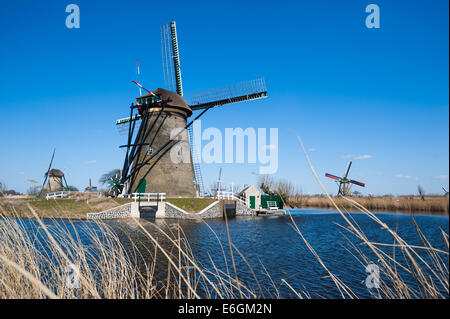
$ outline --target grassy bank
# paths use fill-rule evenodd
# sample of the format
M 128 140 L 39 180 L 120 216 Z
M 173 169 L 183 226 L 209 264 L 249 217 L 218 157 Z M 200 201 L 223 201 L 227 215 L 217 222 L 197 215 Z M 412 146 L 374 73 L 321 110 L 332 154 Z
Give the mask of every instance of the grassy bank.
M 85 218 L 87 213 L 94 212 L 98 212 L 121 205 L 131 200 L 127 199 L 100 198 L 80 199 L 45 200 L 41 198 L 30 197 L 28 198 L 14 199 L 0 198 L 0 216 L 11 217 L 32 218 L 33 216 L 27 206 L 28 203 L 40 218 Z
M 11 199 L 5 198 L 0 198 L 0 216 L 9 217 L 31 218 L 35 217 L 31 213 L 27 206 L 28 203 L 35 211 L 40 218 L 85 218 L 87 213 L 91 213 L 99 212 L 131 202 L 131 199 L 119 198 L 76 198 L 68 199 L 48 200 L 41 198 L 29 197 L 27 198 L 15 198 Z M 214 199 L 204 198 L 205 199 L 191 198 L 168 198 L 166 201 L 190 213 L 197 213 L 215 201 Z
M 423 201 L 419 196 L 397 196 L 399 197 L 387 196 L 371 197 L 352 197 L 352 199 L 369 210 L 389 212 L 397 212 L 420 213 L 448 215 L 449 213 L 449 198 L 444 196 L 426 196 Z M 295 196 L 290 198 L 291 205 L 297 208 L 334 208 L 333 203 L 326 197 Z M 335 197 L 333 198 L 339 207 L 349 210 L 355 210 L 355 205 L 341 197 Z

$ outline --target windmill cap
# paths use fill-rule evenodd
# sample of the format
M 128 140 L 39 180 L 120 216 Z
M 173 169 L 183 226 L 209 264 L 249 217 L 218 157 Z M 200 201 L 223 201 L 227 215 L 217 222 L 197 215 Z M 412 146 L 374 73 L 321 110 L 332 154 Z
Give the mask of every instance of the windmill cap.
M 171 109 L 175 109 L 179 111 L 183 111 L 187 116 L 191 116 L 192 115 L 192 111 L 185 99 L 177 93 L 160 88 L 157 89 L 153 91 L 154 94 L 159 96 L 161 99 L 165 100 L 169 99 L 171 101 L 167 103 L 167 110 L 170 111 Z M 141 99 L 152 97 L 151 93 L 147 94 L 137 98 L 138 103 Z
M 64 174 L 61 170 L 57 169 L 53 169 L 49 171 L 48 174 L 49 176 L 60 177 L 64 176 Z

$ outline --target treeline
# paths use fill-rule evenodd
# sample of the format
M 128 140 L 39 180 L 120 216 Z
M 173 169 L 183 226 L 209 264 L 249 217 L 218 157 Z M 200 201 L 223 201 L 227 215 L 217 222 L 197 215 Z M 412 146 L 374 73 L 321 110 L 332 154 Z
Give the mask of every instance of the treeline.
M 364 196 L 355 190 L 350 198 L 369 210 L 391 212 L 400 211 L 414 213 L 414 212 L 423 213 L 430 213 L 449 214 L 449 200 L 448 193 L 441 195 L 426 195 L 422 187 L 418 185 L 418 194 L 414 195 L 396 196 L 391 195 L 375 196 L 370 195 Z M 307 195 L 303 194 L 302 190 L 295 186 L 289 181 L 281 179 L 279 180 L 269 176 L 259 176 L 258 185 L 261 191 L 268 195 L 280 195 L 286 207 L 297 208 L 335 208 L 332 202 L 324 194 L 312 195 Z M 357 208 L 352 202 L 341 196 L 335 196 L 333 199 L 339 207 L 349 210 L 353 210 Z
M 22 195 L 21 193 L 16 191 L 12 189 L 8 189 L 4 183 L 0 182 L 0 197 L 10 195 Z

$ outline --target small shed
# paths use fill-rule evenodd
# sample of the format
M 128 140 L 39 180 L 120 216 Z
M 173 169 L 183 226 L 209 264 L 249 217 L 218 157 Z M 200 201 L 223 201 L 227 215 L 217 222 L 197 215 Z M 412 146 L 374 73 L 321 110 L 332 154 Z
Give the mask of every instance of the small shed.
M 252 209 L 259 209 L 261 205 L 261 193 L 254 185 L 250 185 L 245 187 L 237 194 L 241 197 L 244 198 L 246 202 L 248 207 Z

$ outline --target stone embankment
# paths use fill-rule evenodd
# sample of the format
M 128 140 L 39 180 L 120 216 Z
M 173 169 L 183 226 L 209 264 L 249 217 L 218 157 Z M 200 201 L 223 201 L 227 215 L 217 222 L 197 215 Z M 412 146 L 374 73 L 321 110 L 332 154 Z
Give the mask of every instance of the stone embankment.
M 226 206 L 227 216 L 254 216 L 256 215 L 254 211 L 238 201 L 227 201 L 226 205 L 224 201 L 217 200 L 199 212 L 197 213 L 190 213 L 168 202 L 143 202 L 139 203 L 135 202 L 129 203 L 98 213 L 87 213 L 87 219 L 109 219 L 132 218 L 143 218 L 147 219 L 160 218 L 191 219 L 206 219 L 223 218 L 224 205 Z

